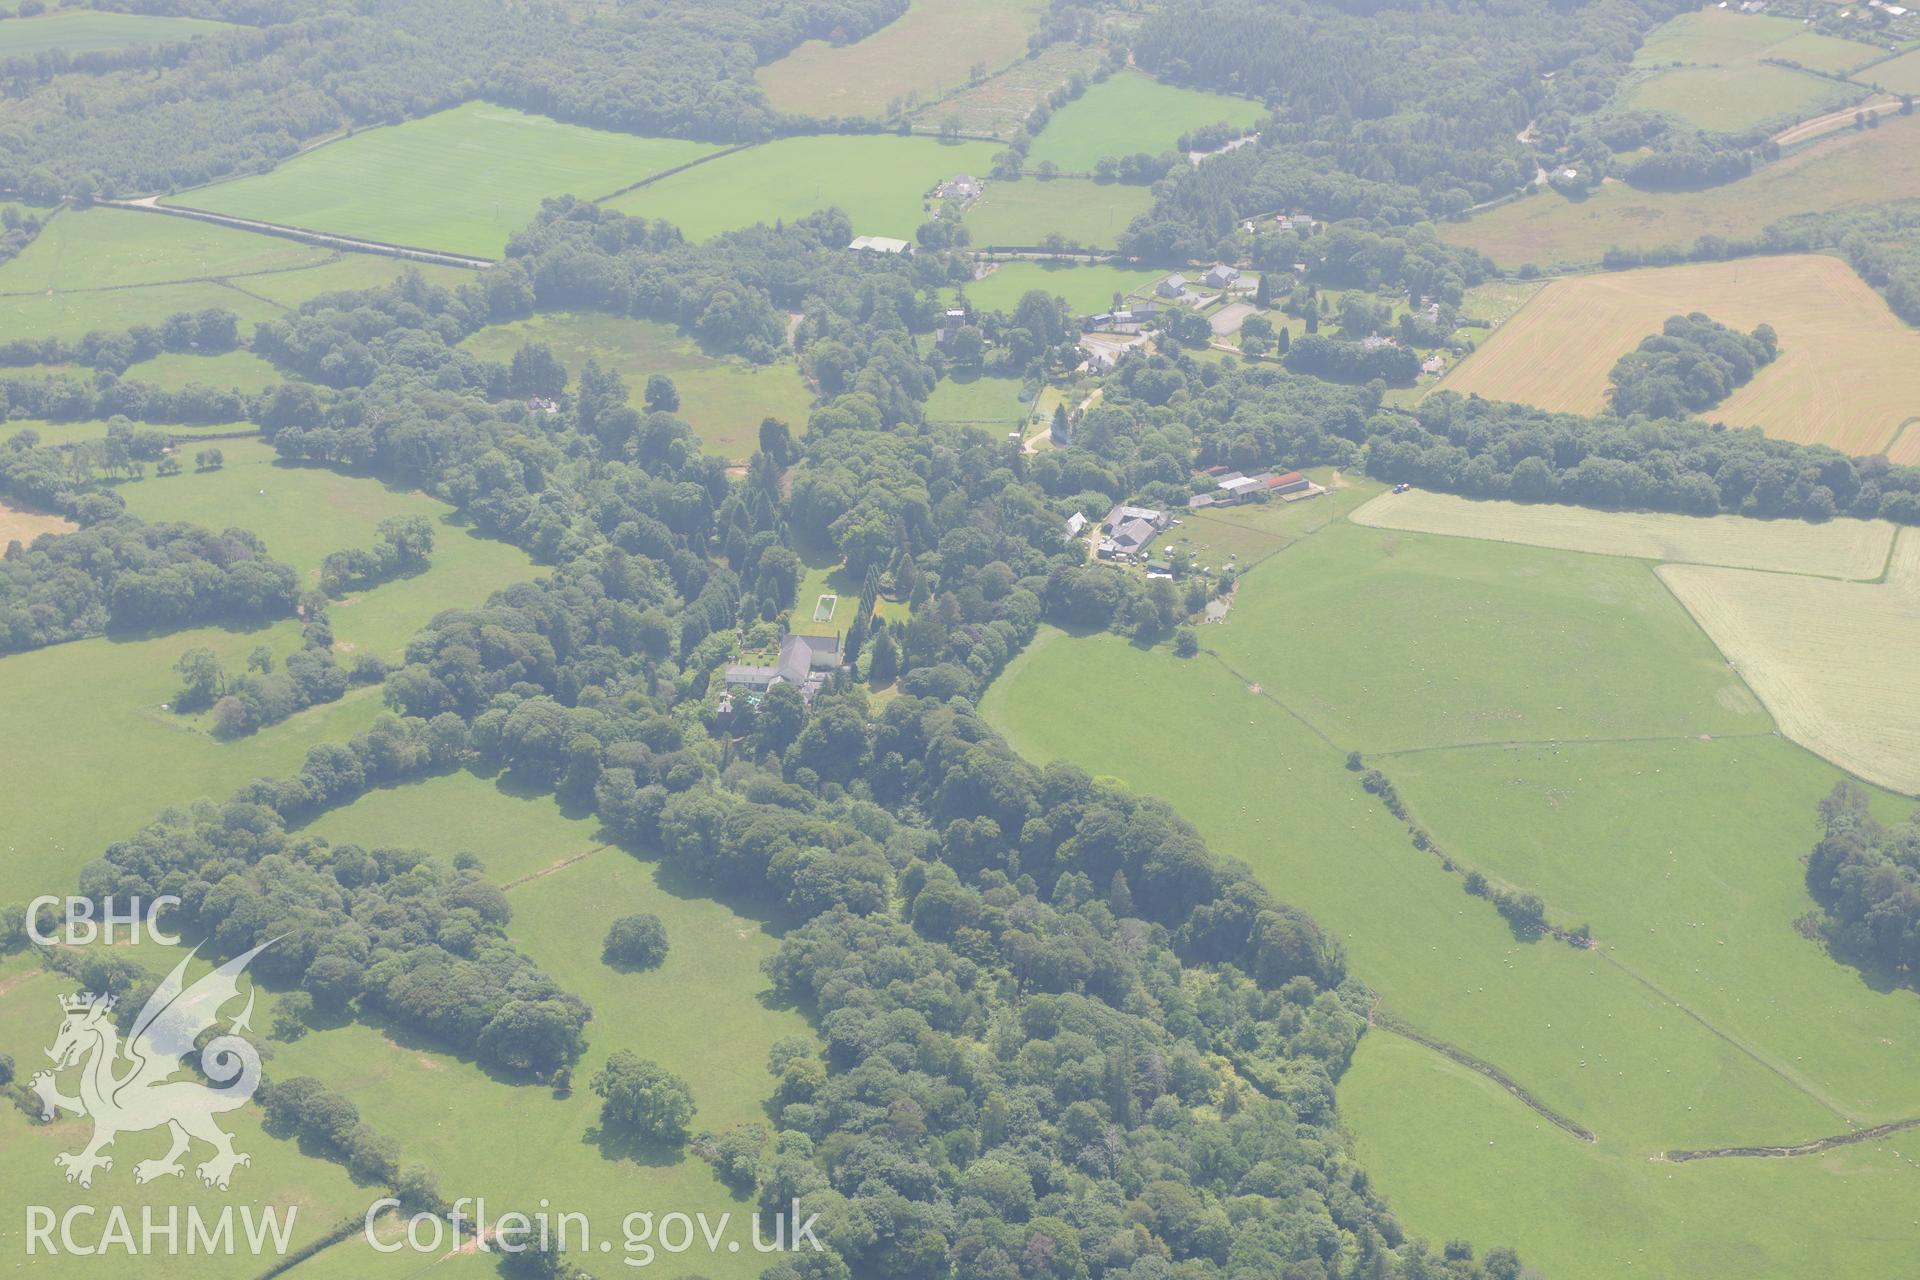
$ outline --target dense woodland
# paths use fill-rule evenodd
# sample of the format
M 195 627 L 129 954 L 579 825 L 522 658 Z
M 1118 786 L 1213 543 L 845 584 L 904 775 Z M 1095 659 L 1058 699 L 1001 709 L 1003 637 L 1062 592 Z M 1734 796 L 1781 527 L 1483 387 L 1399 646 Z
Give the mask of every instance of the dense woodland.
M 1203 258 L 1246 217 L 1277 210 L 1306 209 L 1332 219 L 1361 215 L 1388 226 L 1447 216 L 1515 190 L 1533 178 L 1537 154 L 1518 137 L 1537 119 L 1541 130 L 1563 132 L 1607 103 L 1645 31 L 1692 6 L 1668 0 L 1601 0 L 1574 8 L 1544 5 L 1422 4 L 1359 9 L 1297 0 L 1174 0 L 1146 19 L 1133 46 L 1139 64 L 1174 82 L 1254 96 L 1273 108 L 1259 142 L 1169 177 L 1153 210 L 1131 227 L 1124 245 L 1130 252 Z M 1554 155 L 1554 140 L 1542 139 L 1544 153 Z
M 782 123 L 753 79 L 754 68 L 810 38 L 857 38 L 904 12 L 905 0 L 708 0 L 699 5 L 583 6 L 463 0 L 378 0 L 346 7 L 315 0 L 148 0 L 134 8 L 224 18 L 251 26 L 193 42 L 130 50 L 89 64 L 125 63 L 94 74 L 18 60 L 2 69 L 13 87 L 0 131 L 0 187 L 38 199 L 169 190 L 272 165 L 312 140 L 341 129 L 399 121 L 480 97 L 586 125 L 736 142 L 767 137 Z M 68 110 L 74 94 L 85 94 L 88 111 Z

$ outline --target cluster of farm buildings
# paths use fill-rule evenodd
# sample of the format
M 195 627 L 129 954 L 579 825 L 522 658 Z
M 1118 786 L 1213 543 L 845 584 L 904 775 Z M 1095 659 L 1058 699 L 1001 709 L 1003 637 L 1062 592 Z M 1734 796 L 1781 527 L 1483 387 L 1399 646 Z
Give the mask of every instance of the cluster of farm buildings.
M 1276 498 L 1290 502 L 1318 496 L 1328 491 L 1297 471 L 1269 472 L 1251 476 L 1217 465 L 1196 474 L 1210 481 L 1212 488 L 1189 498 L 1186 506 L 1193 512 Z M 1142 561 L 1152 541 L 1176 521 L 1164 510 L 1121 504 L 1113 506 L 1102 521 L 1095 549 L 1098 559 L 1123 562 Z M 1066 521 L 1065 532 L 1070 539 L 1084 536 L 1090 522 L 1083 513 L 1076 513 Z

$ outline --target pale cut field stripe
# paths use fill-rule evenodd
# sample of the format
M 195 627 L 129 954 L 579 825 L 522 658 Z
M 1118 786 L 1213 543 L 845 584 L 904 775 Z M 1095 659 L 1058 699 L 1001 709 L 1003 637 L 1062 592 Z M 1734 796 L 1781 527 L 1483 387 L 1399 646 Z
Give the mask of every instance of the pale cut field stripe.
M 1867 584 L 1694 565 L 1665 565 L 1656 570 L 1752 687 L 1787 737 L 1864 779 L 1911 795 L 1920 793 L 1920 530 L 1903 530 L 1885 584 Z
M 1764 520 L 1728 515 L 1707 517 L 1659 513 L 1617 512 L 1562 505 L 1471 499 L 1422 489 L 1400 494 L 1382 494 L 1352 513 L 1351 520 L 1366 526 L 1467 537 L 1634 558 L 1862 580 L 1878 578 L 1885 567 L 1895 528 L 1890 522 L 1837 519 L 1821 523 L 1792 520 Z

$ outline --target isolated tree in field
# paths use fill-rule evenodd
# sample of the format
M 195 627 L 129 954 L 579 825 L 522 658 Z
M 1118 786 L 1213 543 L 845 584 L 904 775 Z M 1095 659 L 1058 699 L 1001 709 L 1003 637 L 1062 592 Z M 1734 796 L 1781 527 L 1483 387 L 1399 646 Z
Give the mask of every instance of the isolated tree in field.
M 1191 628 L 1183 627 L 1176 632 L 1174 647 L 1175 655 L 1181 658 L 1191 658 L 1197 655 L 1199 647 L 1196 633 Z
M 601 1121 L 606 1128 L 656 1141 L 673 1144 L 684 1141 L 695 1108 L 689 1085 L 654 1062 L 643 1059 L 628 1050 L 615 1052 L 593 1079 L 592 1088 L 602 1098 Z
M 677 412 L 680 407 L 680 398 L 675 384 L 670 378 L 662 374 L 649 375 L 643 394 L 643 405 L 648 412 Z
M 662 963 L 668 951 L 668 937 L 662 921 L 655 914 L 641 913 L 616 919 L 610 927 L 603 944 L 603 957 L 608 963 L 630 968 L 650 968 Z
M 263 675 L 271 674 L 274 666 L 274 660 L 271 650 L 265 645 L 255 646 L 248 656 L 247 666 L 250 671 Z

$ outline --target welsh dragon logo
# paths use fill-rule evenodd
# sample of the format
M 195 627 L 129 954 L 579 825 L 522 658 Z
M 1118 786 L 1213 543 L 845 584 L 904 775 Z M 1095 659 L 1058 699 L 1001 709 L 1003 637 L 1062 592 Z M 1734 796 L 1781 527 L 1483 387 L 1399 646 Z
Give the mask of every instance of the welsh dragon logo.
M 268 943 L 262 943 L 187 986 L 184 975 L 198 947 L 177 965 L 141 1009 L 124 1043 L 112 1017 L 114 998 L 85 993 L 60 999 L 65 1016 L 54 1044 L 47 1052 L 56 1067 L 36 1073 L 29 1085 L 42 1102 L 42 1119 L 51 1121 L 59 1109 L 94 1119 L 94 1133 L 84 1149 L 54 1156 L 69 1181 L 89 1188 L 96 1170 L 110 1170 L 114 1160 L 103 1152 L 121 1134 L 168 1127 L 172 1144 L 164 1157 L 139 1161 L 133 1166 L 136 1183 L 183 1174 L 181 1159 L 196 1138 L 214 1148 L 213 1156 L 196 1167 L 202 1182 L 225 1191 L 236 1166 L 250 1164 L 250 1156 L 234 1150 L 232 1137 L 216 1124 L 215 1117 L 247 1103 L 262 1077 L 259 1053 L 239 1032 L 247 1030 L 255 1002 L 250 989 L 244 1010 L 199 1051 L 200 1070 L 213 1084 L 174 1078 L 200 1035 L 217 1024 L 221 1008 L 238 995 L 238 976 Z M 77 1066 L 80 1070 L 77 1098 L 60 1092 L 55 1073 Z

